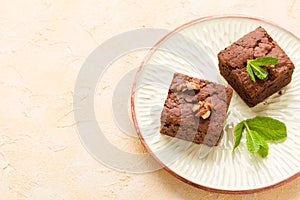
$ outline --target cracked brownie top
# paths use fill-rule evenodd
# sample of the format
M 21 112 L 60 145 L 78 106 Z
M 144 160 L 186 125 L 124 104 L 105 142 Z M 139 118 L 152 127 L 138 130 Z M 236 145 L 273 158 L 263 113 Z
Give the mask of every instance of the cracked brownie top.
M 258 93 L 262 91 L 266 87 L 272 83 L 282 74 L 294 69 L 294 65 L 287 55 L 280 47 L 271 37 L 264 28 L 258 27 L 253 31 L 247 34 L 220 52 L 218 56 L 221 65 L 228 67 L 231 72 L 243 83 L 250 96 L 253 96 Z M 275 57 L 279 60 L 277 65 L 268 65 L 262 67 L 268 70 L 268 80 L 264 81 L 259 80 L 256 82 L 251 81 L 249 76 L 246 71 L 246 67 L 247 61 L 264 56 L 270 56 Z

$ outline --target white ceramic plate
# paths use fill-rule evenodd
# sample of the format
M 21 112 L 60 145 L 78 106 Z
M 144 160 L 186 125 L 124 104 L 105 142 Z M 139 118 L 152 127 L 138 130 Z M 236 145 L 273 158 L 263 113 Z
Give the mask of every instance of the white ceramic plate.
M 165 169 L 180 179 L 195 186 L 212 191 L 231 193 L 247 193 L 259 191 L 277 186 L 299 176 L 300 166 L 300 79 L 300 40 L 289 32 L 271 23 L 256 19 L 244 17 L 217 17 L 215 18 L 206 18 L 193 21 L 180 27 L 160 41 L 150 52 L 137 75 L 132 96 L 132 105 L 133 117 L 137 131 L 143 143 L 147 149 Z M 251 109 L 245 104 L 235 92 L 230 105 L 228 115 L 224 129 L 224 134 L 218 146 L 214 147 L 210 153 L 203 159 L 198 158 L 201 145 L 192 144 L 182 140 L 165 136 L 159 133 L 161 111 L 166 97 L 173 73 L 178 72 L 228 85 L 219 75 L 217 53 L 245 34 L 260 26 L 264 27 L 271 36 L 284 49 L 295 65 L 292 82 L 282 90 L 282 95 L 275 94 L 262 103 Z M 233 127 L 240 121 L 257 115 L 269 116 L 281 120 L 287 125 L 288 137 L 284 142 L 271 144 L 268 157 L 263 159 L 256 155 L 252 155 L 247 151 L 244 137 L 234 153 L 232 151 L 234 141 Z

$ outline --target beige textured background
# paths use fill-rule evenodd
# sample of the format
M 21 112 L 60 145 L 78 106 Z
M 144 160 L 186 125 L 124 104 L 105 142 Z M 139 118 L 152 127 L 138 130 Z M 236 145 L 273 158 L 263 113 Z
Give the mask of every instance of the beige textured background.
M 252 199 L 300 199 L 300 178 L 280 187 L 260 193 L 247 195 L 229 195 L 207 192 L 185 184 L 163 170 L 145 174 L 131 174 L 121 173 L 106 167 L 95 160 L 88 154 L 81 144 L 75 129 L 72 106 L 72 98 L 76 77 L 86 57 L 100 44 L 112 36 L 125 31 L 138 28 L 162 28 L 173 29 L 191 20 L 208 15 L 233 14 L 241 14 L 264 18 L 274 22 L 300 36 L 300 0 L 248 0 L 242 1 L 234 0 L 228 1 L 204 0 L 60 0 L 2 0 L 0 8 L 0 106 L 0 200 L 29 199 L 37 200 L 60 199 L 74 200 L 81 199 L 193 199 L 219 200 Z M 122 74 L 138 66 L 146 52 L 130 54 L 114 63 L 102 82 L 96 99 L 109 99 L 113 87 Z M 127 139 L 124 134 L 118 133 L 107 137 L 115 144 L 119 144 L 126 151 L 139 152 L 145 151 L 137 139 Z M 106 133 L 119 132 L 111 120 L 110 112 L 104 120 L 104 111 L 100 109 L 97 118 L 106 122 Z

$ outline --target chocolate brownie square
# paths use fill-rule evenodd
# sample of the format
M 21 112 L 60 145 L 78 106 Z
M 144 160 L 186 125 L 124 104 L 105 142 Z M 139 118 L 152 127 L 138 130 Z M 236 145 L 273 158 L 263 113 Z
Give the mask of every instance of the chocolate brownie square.
M 220 84 L 201 79 L 195 78 L 179 73 L 175 73 L 171 82 L 161 115 L 161 122 L 160 133 L 170 136 L 193 142 L 199 144 L 201 143 L 210 146 L 214 146 L 218 144 L 223 132 L 223 128 L 231 98 L 233 90 Z
M 253 107 L 268 97 L 282 89 L 285 86 L 290 83 L 294 69 L 294 65 L 290 59 L 277 43 L 277 42 L 273 40 L 263 27 L 259 27 L 247 34 L 223 50 L 218 54 L 219 66 L 219 70 L 221 74 L 249 107 Z M 268 79 L 264 81 L 256 78 L 256 82 L 252 81 L 246 70 L 247 61 L 264 56 L 270 56 L 278 58 L 278 64 L 263 66 L 262 67 L 268 71 Z

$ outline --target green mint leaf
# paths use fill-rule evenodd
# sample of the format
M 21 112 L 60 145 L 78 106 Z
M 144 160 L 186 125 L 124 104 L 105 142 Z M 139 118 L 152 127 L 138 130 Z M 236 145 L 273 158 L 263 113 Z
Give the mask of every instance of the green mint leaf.
M 256 82 L 254 74 L 252 69 L 249 63 L 247 63 L 246 70 L 250 77 L 252 81 Z
M 241 137 L 242 137 L 242 133 L 245 127 L 243 120 L 242 122 L 238 123 L 234 128 L 234 133 L 235 141 L 233 149 L 233 152 L 240 143 Z
M 244 130 L 245 128 L 247 132 L 246 137 L 246 144 L 248 151 L 252 154 L 257 153 L 263 158 L 267 157 L 269 151 L 269 147 L 266 141 L 271 141 L 276 142 L 284 140 L 287 136 L 287 129 L 284 123 L 276 119 L 269 117 L 259 116 L 250 119 L 244 120 L 239 123 L 234 127 L 234 131 L 235 143 L 233 148 L 233 152 L 239 144 Z
M 265 57 L 260 57 L 255 59 L 249 60 L 247 61 L 246 70 L 249 75 L 251 79 L 251 80 L 255 82 L 255 77 L 256 76 L 260 79 L 265 81 L 268 77 L 268 71 L 260 66 L 270 65 L 274 65 L 278 64 L 278 58 L 277 58 L 270 56 L 263 56 Z M 255 76 L 253 75 L 255 74 Z
M 261 141 L 260 148 L 258 151 L 258 154 L 263 158 L 267 157 L 269 149 L 269 147 L 265 140 L 262 139 Z
M 277 58 L 270 56 L 263 56 L 265 57 L 260 57 L 253 60 L 251 60 L 251 62 L 253 65 L 260 66 L 270 65 L 274 65 L 278 64 L 278 58 Z
M 267 81 L 268 75 L 268 71 L 265 69 L 259 66 L 253 65 L 251 62 L 250 64 L 255 75 L 260 79 L 265 81 L 266 79 Z
M 249 128 L 250 129 L 259 133 L 261 137 L 268 141 L 279 141 L 284 140 L 287 136 L 287 130 L 285 124 L 279 120 L 268 117 L 260 116 L 256 116 L 255 118 L 247 119 L 246 122 Z
M 246 143 L 248 151 L 253 154 L 256 153 L 258 153 L 261 157 L 265 158 L 268 155 L 269 147 L 265 140 L 255 131 L 251 130 L 249 130 L 246 135 L 246 139 L 247 139 Z
M 255 131 L 249 130 L 248 132 L 247 130 L 246 139 L 246 145 L 249 152 L 253 154 L 258 152 L 261 146 L 261 137 L 259 137 L 259 134 Z

